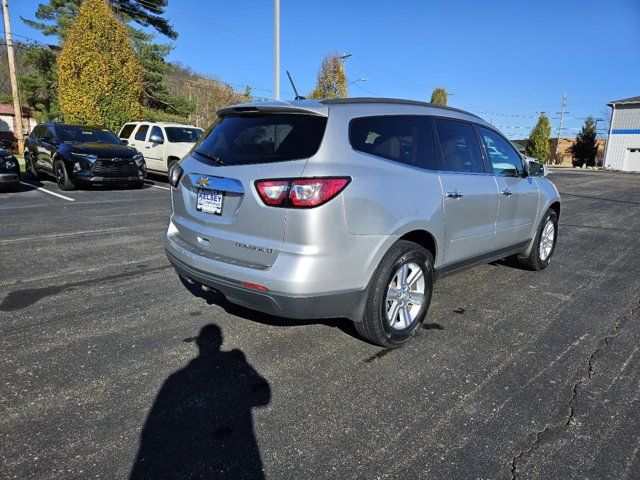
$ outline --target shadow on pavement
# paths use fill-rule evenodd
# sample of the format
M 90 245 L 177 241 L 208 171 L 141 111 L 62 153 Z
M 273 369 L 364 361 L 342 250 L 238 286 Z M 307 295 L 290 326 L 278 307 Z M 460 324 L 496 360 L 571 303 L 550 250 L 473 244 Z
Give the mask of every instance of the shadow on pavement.
M 252 408 L 268 405 L 270 398 L 270 385 L 254 370 L 240 350 L 221 351 L 223 339 L 220 328 L 210 323 L 202 328 L 198 336 L 183 341 L 197 343 L 199 354 L 188 365 L 172 374 L 164 383 L 151 409 L 141 434 L 139 450 L 129 479 L 163 479 L 264 478 L 261 459 L 253 428 Z

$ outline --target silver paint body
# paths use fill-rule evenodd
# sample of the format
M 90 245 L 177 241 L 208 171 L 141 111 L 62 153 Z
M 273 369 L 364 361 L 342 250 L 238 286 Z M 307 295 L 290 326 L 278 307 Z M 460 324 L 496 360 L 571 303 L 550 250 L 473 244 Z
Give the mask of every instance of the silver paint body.
M 377 115 L 429 115 L 471 121 L 479 125 L 489 125 L 474 115 L 430 106 L 374 103 L 327 105 L 312 101 L 280 102 L 249 104 L 264 111 L 303 111 L 328 117 L 326 130 L 319 150 L 312 158 L 275 163 L 234 166 L 211 166 L 201 162 L 193 152 L 180 161 L 184 174 L 177 189 L 172 189 L 173 212 L 166 240 L 167 253 L 186 265 L 236 283 L 248 282 L 264 286 L 274 295 L 297 297 L 317 297 L 330 302 L 333 295 L 342 292 L 365 292 L 375 270 L 386 251 L 403 235 L 417 230 L 429 232 L 436 242 L 435 268 L 438 269 L 526 241 L 531 242 L 543 214 L 560 197 L 554 185 L 544 177 L 502 177 L 498 175 L 427 171 L 356 151 L 350 145 L 348 135 L 349 122 L 352 118 Z M 264 205 L 254 187 L 255 179 L 317 176 L 349 176 L 353 180 L 338 196 L 320 207 L 308 209 L 276 208 Z M 226 191 L 221 216 L 203 213 L 195 209 L 197 177 L 209 175 L 214 183 L 229 182 L 234 186 Z M 362 308 L 346 309 L 343 315 L 357 321 Z M 462 192 L 462 198 L 448 198 L 448 192 Z M 501 194 L 507 188 L 513 192 L 509 197 Z M 243 304 L 252 307 L 251 300 L 242 300 Z

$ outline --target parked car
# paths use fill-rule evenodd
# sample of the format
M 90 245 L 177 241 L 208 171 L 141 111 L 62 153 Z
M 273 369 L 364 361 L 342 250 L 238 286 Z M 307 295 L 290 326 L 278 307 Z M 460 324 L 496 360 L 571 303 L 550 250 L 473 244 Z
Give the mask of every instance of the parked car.
M 25 161 L 27 169 L 31 176 L 36 179 L 43 175 L 51 175 L 55 177 L 58 187 L 62 190 L 73 190 L 77 185 L 98 184 L 128 184 L 137 188 L 142 187 L 146 173 L 144 157 L 135 148 L 127 146 L 111 131 L 103 127 L 64 124 L 53 122 L 38 124 L 25 141 Z
M 479 117 L 460 110 L 412 101 L 358 98 L 317 101 L 272 102 L 234 106 L 218 111 L 218 119 L 170 175 L 173 209 L 165 241 L 166 255 L 179 274 L 189 282 L 220 291 L 229 301 L 269 314 L 303 319 L 345 317 L 353 321 L 359 333 L 368 340 L 384 347 L 396 347 L 407 341 L 426 316 L 435 280 L 470 267 L 515 254 L 525 268 L 541 271 L 550 263 L 557 240 L 561 200 L 555 187 L 544 175 L 544 168 L 538 162 L 527 162 L 501 133 Z M 505 302 L 509 292 L 502 292 L 496 301 Z
M 14 192 L 20 190 L 20 168 L 18 160 L 12 154 L 9 150 L 0 147 L 0 188 L 2 187 Z
M 119 138 L 138 149 L 144 155 L 147 167 L 151 171 L 166 174 L 188 153 L 203 132 L 200 128 L 194 126 L 162 122 L 132 122 L 124 125 L 118 134 Z

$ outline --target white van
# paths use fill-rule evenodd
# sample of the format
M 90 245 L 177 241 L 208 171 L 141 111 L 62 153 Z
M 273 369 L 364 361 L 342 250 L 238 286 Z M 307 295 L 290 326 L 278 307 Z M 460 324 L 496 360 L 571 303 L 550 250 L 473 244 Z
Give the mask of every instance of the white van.
M 119 132 L 118 137 L 130 146 L 134 147 L 144 155 L 147 168 L 150 172 L 168 173 L 177 162 L 188 153 L 203 132 L 201 128 L 189 125 L 163 122 L 150 122 L 133 122 L 125 124 Z

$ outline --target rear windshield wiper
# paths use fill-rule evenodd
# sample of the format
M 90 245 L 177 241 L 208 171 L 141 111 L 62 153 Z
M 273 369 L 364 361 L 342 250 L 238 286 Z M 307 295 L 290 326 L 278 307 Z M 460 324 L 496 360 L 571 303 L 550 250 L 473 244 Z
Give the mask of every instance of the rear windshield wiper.
M 195 153 L 211 160 L 212 160 L 221 165 L 225 164 L 224 163 L 220 158 L 213 154 L 210 154 L 204 153 L 198 150 L 195 150 Z

